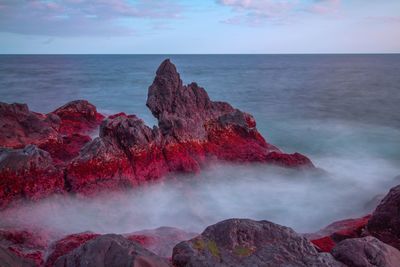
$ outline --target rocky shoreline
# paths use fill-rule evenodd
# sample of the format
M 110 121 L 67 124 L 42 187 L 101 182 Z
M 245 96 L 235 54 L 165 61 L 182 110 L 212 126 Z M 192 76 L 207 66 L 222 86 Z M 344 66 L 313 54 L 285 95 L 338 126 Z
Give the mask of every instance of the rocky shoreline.
M 95 106 L 84 100 L 73 101 L 47 114 L 31 112 L 26 104 L 15 104 L 0 103 L 0 209 L 4 211 L 27 201 L 37 201 L 51 196 L 71 194 L 82 197 L 90 197 L 102 193 L 119 192 L 168 179 L 170 173 L 197 173 L 207 166 L 217 161 L 244 163 L 256 162 L 301 170 L 318 170 L 307 157 L 299 153 L 287 154 L 265 141 L 256 128 L 256 123 L 252 115 L 241 111 L 224 102 L 211 101 L 205 89 L 194 83 L 184 86 L 176 67 L 168 60 L 164 60 L 158 69 L 154 80 L 148 91 L 147 106 L 158 121 L 158 127 L 149 128 L 138 116 L 120 113 L 106 117 L 98 112 Z M 165 227 L 120 235 L 85 232 L 61 237 L 56 233 L 40 229 L 0 229 L 0 266 L 400 266 L 400 188 L 395 186 L 370 215 L 356 219 L 350 219 L 333 223 L 317 233 L 301 235 L 289 228 L 266 221 L 255 221 L 247 219 L 229 219 L 207 227 L 202 234 L 190 233 L 175 228 Z M 99 136 L 92 139 L 91 133 L 99 131 Z

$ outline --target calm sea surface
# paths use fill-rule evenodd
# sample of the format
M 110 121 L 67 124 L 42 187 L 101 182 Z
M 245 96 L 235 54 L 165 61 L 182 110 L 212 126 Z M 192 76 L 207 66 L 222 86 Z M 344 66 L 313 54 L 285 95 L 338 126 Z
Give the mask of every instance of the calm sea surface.
M 207 91 L 213 100 L 227 101 L 234 106 L 255 116 L 259 130 L 267 140 L 288 152 L 298 151 L 307 155 L 319 166 L 332 173 L 338 184 L 329 186 L 335 190 L 320 194 L 321 187 L 306 186 L 293 188 L 277 187 L 278 191 L 260 192 L 265 198 L 290 194 L 292 198 L 271 204 L 271 211 L 263 213 L 261 209 L 249 214 L 234 210 L 225 216 L 245 215 L 256 218 L 272 217 L 277 221 L 299 229 L 308 229 L 306 222 L 299 224 L 293 220 L 296 208 L 311 213 L 313 208 L 305 206 L 319 201 L 328 195 L 335 195 L 326 206 L 319 207 L 321 211 L 331 209 L 331 216 L 322 215 L 308 224 L 316 227 L 335 219 L 355 214 L 363 212 L 359 207 L 375 195 L 386 192 L 394 176 L 400 175 L 400 55 L 160 55 L 37 55 L 27 56 L 1 55 L 0 60 L 0 102 L 26 102 L 32 111 L 49 112 L 71 100 L 86 99 L 96 105 L 101 112 L 108 114 L 124 112 L 138 115 L 151 125 L 156 123 L 145 105 L 148 87 L 153 81 L 156 69 L 163 59 L 170 58 L 176 65 L 184 83 L 195 81 Z M 257 179 L 262 173 L 253 170 L 251 174 L 245 174 Z M 350 204 L 357 196 L 361 197 L 356 203 Z M 245 203 L 250 206 L 260 199 Z M 315 194 L 316 198 L 306 199 L 311 194 Z M 339 194 L 342 188 L 347 188 L 345 193 Z M 244 188 L 238 187 L 239 198 L 239 193 Z

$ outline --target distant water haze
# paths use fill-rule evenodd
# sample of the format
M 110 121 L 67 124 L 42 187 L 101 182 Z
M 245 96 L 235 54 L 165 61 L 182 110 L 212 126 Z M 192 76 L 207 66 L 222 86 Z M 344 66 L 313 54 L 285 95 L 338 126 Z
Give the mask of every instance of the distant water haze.
M 146 107 L 147 90 L 161 61 L 168 56 L 176 64 L 184 83 L 195 81 L 206 89 L 212 99 L 230 102 L 234 106 L 255 116 L 258 129 L 268 141 L 288 152 L 298 151 L 310 157 L 314 164 L 326 171 L 321 173 L 297 172 L 260 165 L 247 165 L 217 164 L 192 177 L 174 175 L 184 183 L 177 184 L 174 179 L 115 197 L 104 195 L 91 199 L 78 199 L 74 197 L 53 198 L 0 214 L 0 226 L 23 226 L 27 224 L 54 229 L 68 233 L 86 231 L 123 233 L 162 226 L 173 226 L 192 231 L 201 231 L 206 226 L 226 218 L 243 217 L 268 220 L 292 227 L 299 232 L 315 231 L 335 220 L 366 215 L 373 209 L 375 197 L 386 193 L 391 186 L 400 183 L 394 177 L 400 174 L 400 55 L 270 55 L 138 56 L 132 55 L 100 56 L 0 56 L 0 102 L 26 102 L 33 111 L 48 112 L 74 99 L 87 99 L 105 114 L 124 112 L 138 115 L 150 125 L 157 123 Z

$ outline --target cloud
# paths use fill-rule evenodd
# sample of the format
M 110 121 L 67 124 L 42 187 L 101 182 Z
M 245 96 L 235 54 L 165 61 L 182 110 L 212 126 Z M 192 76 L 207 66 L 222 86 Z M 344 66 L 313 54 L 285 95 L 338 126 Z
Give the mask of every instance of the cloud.
M 167 0 L 154 1 L 144 0 L 138 0 L 134 1 L 126 0 L 19 0 L 4 0 L 0 2 L 0 31 L 5 32 L 53 36 L 100 35 L 123 35 L 132 34 L 134 31 L 130 23 L 126 23 L 126 20 L 133 19 L 139 19 L 159 22 L 179 17 L 182 7 Z
M 365 18 L 368 21 L 382 23 L 400 23 L 400 16 L 369 16 Z
M 223 22 L 231 24 L 246 24 L 250 26 L 256 26 L 261 25 L 267 22 L 281 24 L 285 24 L 295 20 L 302 14 L 309 13 L 316 15 L 324 15 L 338 12 L 340 5 L 340 0 L 313 0 L 309 1 L 291 0 L 217 0 L 217 3 L 224 6 L 231 7 L 232 10 L 236 15 L 223 21 Z

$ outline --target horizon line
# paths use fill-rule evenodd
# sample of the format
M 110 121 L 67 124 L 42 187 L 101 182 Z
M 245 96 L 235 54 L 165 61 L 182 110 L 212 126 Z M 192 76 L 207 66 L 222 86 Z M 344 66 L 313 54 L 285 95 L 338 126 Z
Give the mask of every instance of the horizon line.
M 358 52 L 333 53 L 327 53 L 324 52 L 320 53 L 0 53 L 0 56 L 4 56 L 11 55 L 9 56 L 28 55 L 134 55 L 138 56 L 165 55 L 177 56 L 182 55 L 195 56 L 200 55 L 198 56 L 205 55 L 396 55 L 400 54 L 400 52 L 370 52 L 366 53 Z

